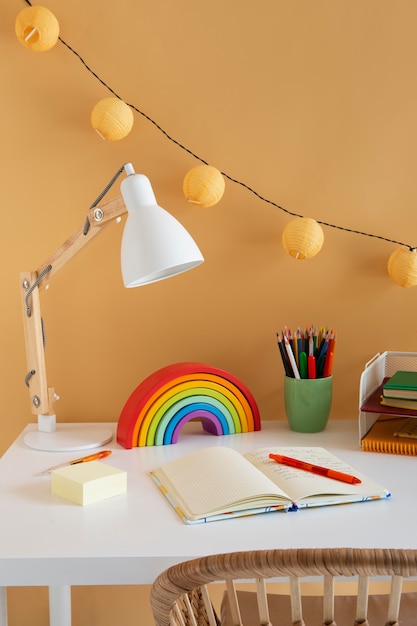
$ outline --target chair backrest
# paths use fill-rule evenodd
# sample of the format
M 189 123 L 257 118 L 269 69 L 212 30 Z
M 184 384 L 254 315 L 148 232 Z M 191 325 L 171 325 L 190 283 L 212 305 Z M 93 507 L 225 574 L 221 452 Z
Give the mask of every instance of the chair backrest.
M 256 586 L 257 625 L 270 625 L 275 619 L 270 613 L 266 582 L 284 580 L 289 582 L 289 624 L 310 624 L 300 589 L 300 582 L 304 577 L 316 581 L 318 576 L 323 582 L 321 604 L 322 618 L 320 623 L 336 626 L 334 581 L 341 576 L 345 580 L 354 579 L 356 591 L 355 598 L 355 615 L 350 624 L 367 624 L 369 584 L 373 577 L 388 577 L 391 581 L 390 592 L 387 598 L 384 621 L 374 622 L 380 626 L 398 624 L 403 579 L 417 577 L 417 550 L 379 549 L 330 548 L 326 549 L 293 549 L 241 552 L 207 556 L 184 562 L 171 567 L 159 575 L 151 588 L 151 604 L 156 626 L 218 626 L 223 623 L 213 609 L 207 585 L 213 582 L 224 581 L 230 618 L 228 624 L 249 626 L 246 621 L 242 622 L 237 581 L 254 581 Z M 410 623 L 417 624 L 417 594 L 413 596 L 413 618 Z

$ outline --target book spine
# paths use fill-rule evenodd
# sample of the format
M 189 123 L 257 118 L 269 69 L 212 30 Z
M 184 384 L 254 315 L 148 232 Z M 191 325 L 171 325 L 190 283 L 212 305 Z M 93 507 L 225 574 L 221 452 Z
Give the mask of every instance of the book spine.
M 361 446 L 364 451 L 397 454 L 408 455 L 413 456 L 417 456 L 417 444 L 413 443 L 409 443 L 401 441 L 397 442 L 372 441 L 368 440 L 362 440 Z

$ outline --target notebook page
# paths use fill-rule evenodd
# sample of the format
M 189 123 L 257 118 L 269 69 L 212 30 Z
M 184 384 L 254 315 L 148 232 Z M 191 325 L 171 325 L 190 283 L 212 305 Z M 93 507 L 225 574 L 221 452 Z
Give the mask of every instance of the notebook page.
M 304 498 L 326 494 L 351 495 L 361 495 L 366 496 L 376 494 L 386 494 L 386 490 L 379 484 L 365 476 L 325 449 L 318 447 L 273 447 L 265 449 L 257 450 L 244 455 L 257 467 L 274 481 L 279 482 L 280 486 L 290 495 L 294 501 L 298 502 Z M 317 465 L 323 466 L 356 476 L 362 480 L 362 484 L 349 484 L 303 470 L 277 463 L 269 458 L 269 453 L 274 453 L 302 460 Z
M 284 500 L 289 501 L 284 492 L 253 466 L 239 453 L 230 448 L 220 447 L 214 447 L 195 452 L 165 464 L 152 472 L 162 483 L 185 511 L 195 516 L 202 515 L 229 508 L 234 503 L 254 498 L 260 494 L 267 495 L 273 494 L 283 496 Z

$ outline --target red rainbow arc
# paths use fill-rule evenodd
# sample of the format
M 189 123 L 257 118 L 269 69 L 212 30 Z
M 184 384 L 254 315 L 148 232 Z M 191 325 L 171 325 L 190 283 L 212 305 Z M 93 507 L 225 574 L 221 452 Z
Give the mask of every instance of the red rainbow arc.
M 194 418 L 200 420 L 204 430 L 216 435 L 234 434 L 260 430 L 261 426 L 259 412 L 255 399 L 247 387 L 235 376 L 221 369 L 194 362 L 185 362 L 169 365 L 156 371 L 139 384 L 127 400 L 119 418 L 117 430 L 117 442 L 127 449 L 138 446 L 163 445 L 176 443 L 183 425 Z

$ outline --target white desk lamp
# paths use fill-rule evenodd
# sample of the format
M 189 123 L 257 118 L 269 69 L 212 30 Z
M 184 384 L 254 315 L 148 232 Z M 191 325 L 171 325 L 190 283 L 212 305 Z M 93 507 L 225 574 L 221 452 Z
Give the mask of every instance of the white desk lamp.
M 149 180 L 145 175 L 135 174 L 132 164 L 128 163 L 121 168 L 87 213 L 87 217 L 84 227 L 75 233 L 34 272 L 21 273 L 21 289 L 28 373 L 25 380 L 30 392 L 32 411 L 38 417 L 38 429 L 27 433 L 24 440 L 27 447 L 47 451 L 60 451 L 81 450 L 98 447 L 112 439 L 111 429 L 92 424 L 79 424 L 61 425 L 56 423 L 54 404 L 57 397 L 53 388 L 48 387 L 45 360 L 45 339 L 43 323 L 41 315 L 39 291 L 45 286 L 45 279 L 52 276 L 110 222 L 128 212 L 122 240 L 121 257 L 122 274 L 124 285 L 129 288 L 152 283 L 186 271 L 202 263 L 204 259 L 199 249 L 189 234 L 179 222 L 165 210 L 158 206 Z M 101 199 L 123 171 L 128 177 L 121 182 L 121 197 L 99 204 Z

